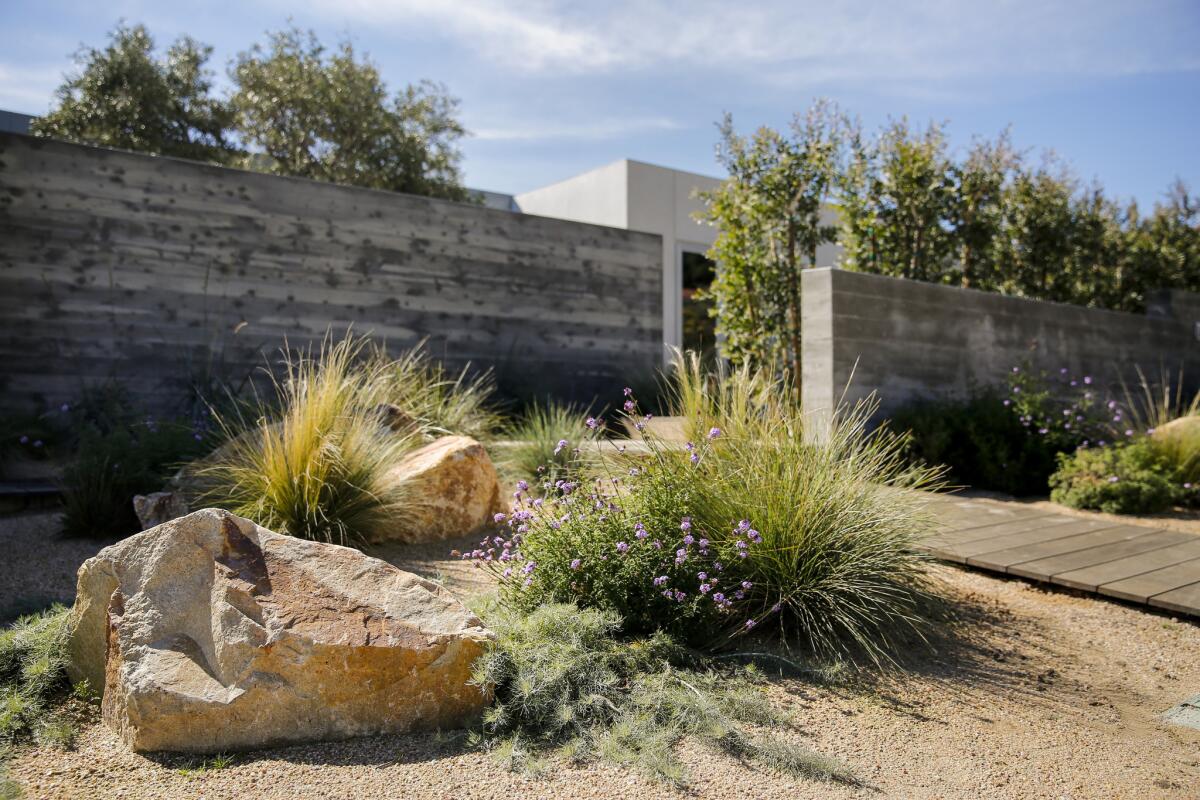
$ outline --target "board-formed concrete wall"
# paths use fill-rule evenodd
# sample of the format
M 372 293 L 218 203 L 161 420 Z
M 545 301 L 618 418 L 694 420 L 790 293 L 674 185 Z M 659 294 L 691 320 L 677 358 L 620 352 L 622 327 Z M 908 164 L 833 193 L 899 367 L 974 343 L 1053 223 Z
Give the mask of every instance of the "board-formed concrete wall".
M 149 408 L 179 392 L 179 384 L 215 371 L 234 379 L 261 365 L 283 345 L 300 346 L 350 327 L 400 349 L 427 337 L 429 352 L 451 364 L 496 367 L 509 393 L 587 399 L 617 390 L 620 378 L 657 368 L 662 348 L 660 236 L 399 194 L 283 178 L 201 164 L 0 133 L 0 406 L 58 403 L 77 396 L 83 384 L 113 378 L 126 382 Z
M 1183 379 L 1194 388 L 1200 377 L 1200 296 L 1181 292 L 1158 293 L 1145 316 L 1011 297 L 990 293 L 834 269 L 807 270 L 802 276 L 802 376 L 805 407 L 815 412 L 835 407 L 844 390 L 849 402 L 876 392 L 882 416 L 917 399 L 966 397 L 973 383 L 982 386 L 1002 384 L 1014 366 L 1030 361 L 1033 367 L 1056 373 L 1065 366 L 1074 375 L 1091 374 L 1098 385 L 1117 389 L 1122 379 L 1135 382 L 1137 366 L 1153 381 L 1166 369 L 1176 381 L 1182 368 Z

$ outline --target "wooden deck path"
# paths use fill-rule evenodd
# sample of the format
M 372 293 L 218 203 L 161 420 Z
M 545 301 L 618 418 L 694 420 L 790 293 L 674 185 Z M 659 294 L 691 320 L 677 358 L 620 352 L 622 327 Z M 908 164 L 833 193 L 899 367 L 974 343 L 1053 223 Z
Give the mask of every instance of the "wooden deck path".
M 941 495 L 931 497 L 931 507 L 940 524 L 937 532 L 924 542 L 925 549 L 940 559 L 1143 604 L 1200 618 L 1200 535 L 1114 521 L 1085 518 L 1024 507 L 1018 504 Z

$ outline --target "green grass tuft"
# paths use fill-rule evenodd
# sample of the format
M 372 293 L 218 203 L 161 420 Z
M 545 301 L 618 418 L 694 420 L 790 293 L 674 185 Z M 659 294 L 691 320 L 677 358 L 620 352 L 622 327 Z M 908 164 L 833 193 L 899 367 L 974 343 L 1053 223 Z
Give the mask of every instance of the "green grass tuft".
M 502 430 L 502 438 L 507 441 L 499 466 L 502 472 L 514 480 L 521 478 L 539 482 L 583 474 L 595 466 L 597 434 L 585 426 L 586 412 L 582 407 L 549 400 L 543 403 L 533 403 L 517 418 L 509 422 Z M 569 445 L 560 449 L 557 443 L 565 439 Z

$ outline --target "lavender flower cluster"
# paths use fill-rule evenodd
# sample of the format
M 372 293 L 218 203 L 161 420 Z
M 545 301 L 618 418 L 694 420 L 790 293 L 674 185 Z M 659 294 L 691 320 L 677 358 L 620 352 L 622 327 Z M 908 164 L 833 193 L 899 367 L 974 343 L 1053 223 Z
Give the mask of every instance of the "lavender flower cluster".
M 545 570 L 562 577 L 565 565 L 571 589 L 578 591 L 618 573 L 647 583 L 629 587 L 629 595 L 659 595 L 680 613 L 732 615 L 737 621 L 739 607 L 754 586 L 734 564 L 742 564 L 764 540 L 748 519 L 739 521 L 719 537 L 719 544 L 699 529 L 692 516 L 681 508 L 677 529 L 666 530 L 662 521 L 648 523 L 624 508 L 651 467 L 643 465 L 630 467 L 628 479 L 611 476 L 595 479 L 590 491 L 581 490 L 580 481 L 560 478 L 542 483 L 542 496 L 531 495 L 528 481 L 517 481 L 510 512 L 496 514 L 494 520 L 500 532 L 484 537 L 472 551 L 451 553 L 497 575 L 503 590 L 521 593 L 533 586 Z M 551 538 L 568 526 L 578 526 L 575 550 L 555 557 L 563 562 L 541 564 L 524 550 L 530 536 Z M 711 427 L 701 445 L 686 444 L 687 458 L 694 466 L 711 452 L 710 444 L 722 436 L 720 428 Z M 623 411 L 641 431 L 652 415 L 641 415 L 631 389 L 624 389 Z M 748 614 L 736 625 L 741 631 L 751 630 L 762 621 Z M 592 430 L 603 424 L 602 420 L 589 416 L 584 424 Z M 557 442 L 556 453 L 572 445 L 565 439 Z M 594 536 L 602 525 L 608 536 Z M 767 614 L 780 611 L 778 603 Z

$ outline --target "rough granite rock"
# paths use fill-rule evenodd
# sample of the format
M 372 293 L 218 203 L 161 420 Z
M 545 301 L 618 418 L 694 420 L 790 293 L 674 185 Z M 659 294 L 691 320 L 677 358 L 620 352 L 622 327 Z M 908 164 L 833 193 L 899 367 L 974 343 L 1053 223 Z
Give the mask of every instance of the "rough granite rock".
M 491 523 L 494 514 L 502 509 L 497 473 L 484 447 L 476 440 L 463 436 L 448 436 L 439 439 L 409 454 L 391 473 L 391 478 L 406 484 L 411 491 L 412 511 L 385 535 L 377 537 L 375 541 L 429 542 L 475 533 Z
M 170 520 L 185 516 L 188 512 L 187 504 L 180 492 L 170 491 L 162 491 L 143 495 L 136 495 L 133 499 L 133 506 L 143 530 L 147 530 Z
M 207 508 L 136 535 L 103 550 L 80 567 L 70 646 L 70 677 L 103 688 L 102 717 L 136 751 L 218 752 L 287 743 L 462 726 L 478 716 L 487 698 L 468 682 L 471 664 L 491 636 L 479 619 L 441 587 L 352 549 L 275 534 L 228 512 Z

